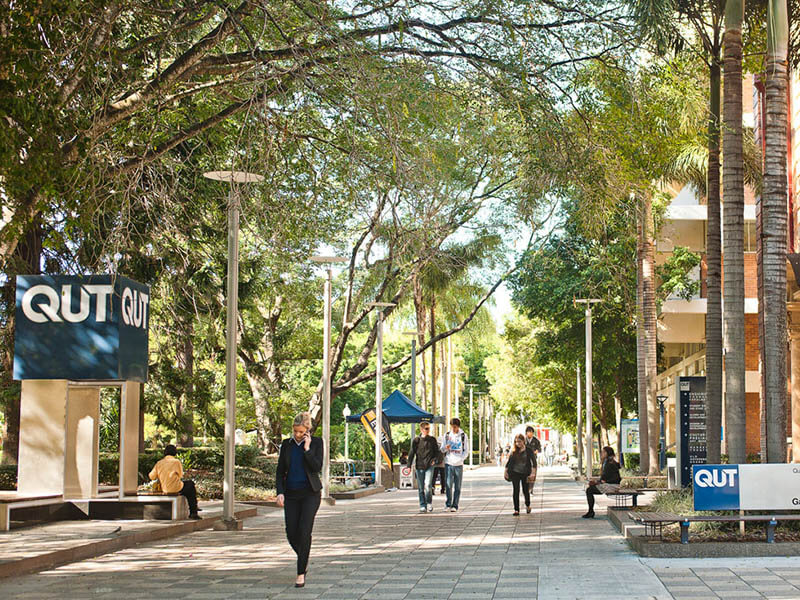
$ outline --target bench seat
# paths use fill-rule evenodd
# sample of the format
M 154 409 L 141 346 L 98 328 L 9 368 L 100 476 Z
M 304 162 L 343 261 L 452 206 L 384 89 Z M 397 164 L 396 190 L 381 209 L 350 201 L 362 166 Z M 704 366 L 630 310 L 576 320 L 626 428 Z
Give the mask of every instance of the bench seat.
M 630 519 L 645 526 L 646 536 L 656 536 L 661 537 L 663 532 L 663 526 L 675 523 L 679 524 L 681 528 L 681 544 L 689 544 L 689 527 L 691 522 L 764 522 L 766 527 L 766 543 L 774 543 L 774 531 L 779 521 L 795 521 L 800 520 L 800 514 L 795 515 L 783 514 L 761 515 L 698 515 L 686 516 L 663 512 L 632 512 L 628 513 Z
M 605 495 L 614 499 L 615 503 L 615 508 L 628 508 L 628 499 L 630 499 L 633 507 L 638 507 L 638 497 L 644 493 L 636 489 L 628 488 L 621 488 L 615 491 L 606 493 Z

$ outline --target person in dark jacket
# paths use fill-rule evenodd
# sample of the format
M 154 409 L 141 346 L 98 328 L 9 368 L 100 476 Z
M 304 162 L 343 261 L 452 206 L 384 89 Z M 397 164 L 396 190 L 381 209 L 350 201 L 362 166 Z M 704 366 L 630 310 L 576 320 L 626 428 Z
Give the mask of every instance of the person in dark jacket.
M 595 500 L 594 495 L 604 494 L 618 490 L 620 486 L 621 480 L 619 465 L 615 459 L 615 453 L 612 447 L 606 446 L 601 451 L 601 460 L 602 462 L 601 475 L 599 479 L 591 479 L 587 488 L 586 493 L 589 510 L 581 518 L 593 518 L 595 514 L 594 509 Z
M 527 484 L 529 493 L 532 493 L 536 478 L 537 472 L 537 456 L 540 451 L 541 453 L 541 444 L 538 438 L 534 434 L 534 428 L 530 425 L 526 427 L 525 436 L 526 445 L 532 452 L 534 457 L 533 468 L 530 476 L 529 476 Z
M 513 448 L 509 455 L 508 461 L 505 468 L 506 479 L 512 481 L 513 489 L 514 516 L 519 516 L 519 493 L 521 487 L 524 496 L 527 514 L 531 512 L 530 500 L 530 492 L 527 483 L 528 478 L 535 464 L 535 457 L 532 450 L 527 446 L 525 438 L 522 434 L 518 434 L 515 438 Z
M 413 439 L 407 465 L 411 468 L 416 457 L 416 474 L 418 486 L 420 512 L 433 512 L 432 493 L 434 467 L 439 451 L 439 446 L 435 437 L 430 434 L 430 422 L 420 422 L 420 435 Z
M 319 476 L 323 461 L 323 443 L 321 439 L 310 435 L 311 423 L 310 413 L 304 411 L 295 417 L 293 425 L 293 437 L 282 440 L 276 474 L 277 501 L 278 505 L 284 507 L 287 538 L 292 548 L 297 553 L 297 575 L 295 587 L 304 587 L 310 552 L 314 519 L 320 505 L 322 484 Z

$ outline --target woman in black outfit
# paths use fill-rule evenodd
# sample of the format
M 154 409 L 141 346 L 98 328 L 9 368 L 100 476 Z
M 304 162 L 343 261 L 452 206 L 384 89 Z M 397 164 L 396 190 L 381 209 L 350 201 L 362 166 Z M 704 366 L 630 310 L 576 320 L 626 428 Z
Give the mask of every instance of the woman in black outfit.
M 523 491 L 527 513 L 531 513 L 530 498 L 530 491 L 527 484 L 527 480 L 536 464 L 536 459 L 534 453 L 526 444 L 525 438 L 521 433 L 515 437 L 513 450 L 511 452 L 505 468 L 506 479 L 512 481 L 513 489 L 514 516 L 519 516 L 519 492 L 521 487 Z
M 323 444 L 321 438 L 310 436 L 311 418 L 309 412 L 302 412 L 295 417 L 293 425 L 293 437 L 282 440 L 276 474 L 277 501 L 279 506 L 284 506 L 287 538 L 291 546 L 297 555 L 297 575 L 295 587 L 304 587 L 311 544 L 314 519 L 321 502 L 321 481 L 319 476 L 323 461 Z
M 601 458 L 602 464 L 601 475 L 599 479 L 591 479 L 587 488 L 586 493 L 589 510 L 581 518 L 593 518 L 595 514 L 594 511 L 594 495 L 604 494 L 618 490 L 620 486 L 621 480 L 619 465 L 615 460 L 615 453 L 612 447 L 606 446 L 601 451 Z

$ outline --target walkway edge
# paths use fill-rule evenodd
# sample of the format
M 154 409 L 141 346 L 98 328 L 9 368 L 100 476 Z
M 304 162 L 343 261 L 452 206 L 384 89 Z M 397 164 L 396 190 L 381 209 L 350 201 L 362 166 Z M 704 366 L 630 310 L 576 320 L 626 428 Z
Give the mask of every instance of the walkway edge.
M 0 564 L 0 579 L 10 577 L 28 574 L 103 555 L 149 542 L 211 528 L 218 521 L 222 519 L 222 514 L 195 521 L 182 521 L 172 525 L 157 528 L 147 531 L 124 533 L 115 538 L 104 540 L 93 540 L 81 545 L 66 549 L 58 550 L 34 556 L 26 557 Z M 256 516 L 259 510 L 255 507 L 237 510 L 235 514 L 236 518 L 242 519 Z

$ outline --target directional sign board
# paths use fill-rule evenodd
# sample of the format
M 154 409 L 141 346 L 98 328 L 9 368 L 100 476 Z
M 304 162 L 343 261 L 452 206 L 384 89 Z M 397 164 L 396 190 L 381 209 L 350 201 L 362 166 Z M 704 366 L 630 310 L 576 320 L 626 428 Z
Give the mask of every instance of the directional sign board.
M 697 465 L 693 467 L 692 480 L 695 510 L 800 510 L 800 464 L 735 464 L 733 465 Z

